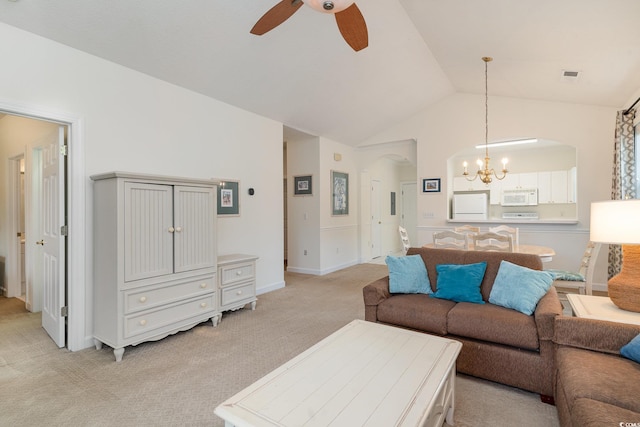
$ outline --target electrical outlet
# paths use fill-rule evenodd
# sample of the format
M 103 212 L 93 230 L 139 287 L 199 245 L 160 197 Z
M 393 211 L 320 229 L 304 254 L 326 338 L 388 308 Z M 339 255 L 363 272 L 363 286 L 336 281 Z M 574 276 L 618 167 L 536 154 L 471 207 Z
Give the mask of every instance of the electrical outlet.
M 434 213 L 432 212 L 424 212 L 423 214 L 423 218 L 425 219 L 430 218 L 434 218 Z

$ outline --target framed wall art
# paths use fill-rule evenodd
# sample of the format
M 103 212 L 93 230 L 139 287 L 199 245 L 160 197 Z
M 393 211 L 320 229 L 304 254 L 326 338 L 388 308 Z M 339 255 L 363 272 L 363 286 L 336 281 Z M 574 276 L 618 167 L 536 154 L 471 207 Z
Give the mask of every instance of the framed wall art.
M 294 176 L 294 196 L 312 195 L 312 175 L 303 175 L 301 176 Z
M 227 216 L 239 216 L 239 181 L 234 181 L 222 180 L 217 187 L 218 198 L 217 196 L 217 214 Z
M 432 178 L 430 179 L 423 179 L 422 182 L 422 192 L 425 193 L 439 193 L 441 190 L 441 179 L 439 178 Z
M 332 171 L 331 173 L 332 203 L 331 201 L 332 211 L 332 215 L 348 215 L 349 211 L 349 177 L 347 173 Z

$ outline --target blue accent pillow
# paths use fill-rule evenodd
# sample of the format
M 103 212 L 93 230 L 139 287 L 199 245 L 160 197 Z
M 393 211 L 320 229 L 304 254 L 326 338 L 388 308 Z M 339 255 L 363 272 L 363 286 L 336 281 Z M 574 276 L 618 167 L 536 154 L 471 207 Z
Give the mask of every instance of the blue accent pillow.
M 544 271 L 551 272 L 554 276 L 554 280 L 572 281 L 585 282 L 586 280 L 583 275 L 576 272 L 567 271 L 563 270 L 549 269 Z
M 433 297 L 450 300 L 457 302 L 467 302 L 480 304 L 484 304 L 480 290 L 480 286 L 484 277 L 487 264 L 486 262 L 471 264 L 442 264 L 436 265 L 437 277 L 437 291 L 429 296 Z
M 413 293 L 420 293 L 429 294 L 432 292 L 425 265 L 420 255 L 411 255 L 399 257 L 387 256 L 385 260 L 389 270 L 389 291 L 392 293 L 402 293 L 406 294 Z
M 634 338 L 627 344 L 621 348 L 620 352 L 622 356 L 638 363 L 640 363 L 640 334 Z
M 489 299 L 490 303 L 519 311 L 527 315 L 533 314 L 539 301 L 549 291 L 554 279 L 554 275 L 547 271 L 534 270 L 502 260 L 492 288 Z

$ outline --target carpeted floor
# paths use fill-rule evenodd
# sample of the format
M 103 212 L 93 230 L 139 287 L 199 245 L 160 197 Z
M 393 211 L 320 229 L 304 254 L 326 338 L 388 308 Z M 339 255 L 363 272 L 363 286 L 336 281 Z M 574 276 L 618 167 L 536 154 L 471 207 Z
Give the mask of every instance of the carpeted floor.
M 25 312 L 21 300 L 0 298 L 0 426 L 222 426 L 223 422 L 212 413 L 219 403 L 354 319 L 364 317 L 361 288 L 369 282 L 386 274 L 385 265 L 362 264 L 320 277 L 289 273 L 285 275 L 287 285 L 284 289 L 261 295 L 255 311 L 246 309 L 225 314 L 217 329 L 207 323 L 157 342 L 150 342 L 126 349 L 122 363 L 115 363 L 111 349 L 105 346 L 102 350 L 88 349 L 73 353 L 56 347 L 40 326 L 40 315 Z M 501 385 L 458 374 L 456 385 L 456 426 L 558 426 L 555 407 L 541 403 L 537 395 Z

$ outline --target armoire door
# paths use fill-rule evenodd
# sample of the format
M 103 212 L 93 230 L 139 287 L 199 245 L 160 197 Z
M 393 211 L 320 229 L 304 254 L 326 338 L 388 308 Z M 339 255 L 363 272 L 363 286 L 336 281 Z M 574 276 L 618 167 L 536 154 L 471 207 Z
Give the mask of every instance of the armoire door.
M 173 185 L 148 184 L 135 182 L 124 182 L 124 194 L 124 273 L 126 282 L 164 275 L 173 274 L 173 238 L 174 234 L 173 207 Z
M 181 186 L 176 186 L 174 192 L 174 225 L 175 229 L 174 238 L 174 272 L 180 272 L 216 266 L 215 224 L 216 212 L 216 188 Z

